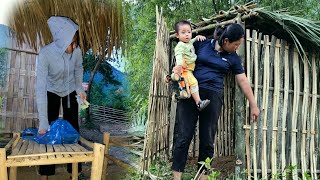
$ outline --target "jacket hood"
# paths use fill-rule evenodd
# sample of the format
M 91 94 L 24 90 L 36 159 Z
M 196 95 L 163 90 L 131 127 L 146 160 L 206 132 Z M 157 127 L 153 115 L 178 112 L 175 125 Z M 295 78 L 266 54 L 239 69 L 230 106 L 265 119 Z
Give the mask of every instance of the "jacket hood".
M 69 18 L 65 17 L 55 16 L 53 16 L 49 18 L 47 22 L 50 30 L 53 37 L 53 42 L 55 46 L 55 48 L 54 48 L 56 52 L 62 55 L 70 44 L 71 44 L 73 37 L 78 29 L 79 28 L 77 24 Z

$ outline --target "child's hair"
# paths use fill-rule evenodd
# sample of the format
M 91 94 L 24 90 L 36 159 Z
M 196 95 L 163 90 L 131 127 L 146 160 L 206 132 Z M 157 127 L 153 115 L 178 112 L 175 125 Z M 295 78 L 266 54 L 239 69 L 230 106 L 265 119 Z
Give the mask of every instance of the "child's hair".
M 238 24 L 234 23 L 229 25 L 224 28 L 221 27 L 217 27 L 214 32 L 214 39 L 217 40 L 218 40 L 219 45 L 222 46 L 223 44 L 223 40 L 227 38 L 228 39 L 230 43 L 237 41 L 243 37 L 244 37 L 244 31 L 242 27 Z
M 183 25 L 189 25 L 192 30 L 192 28 L 191 23 L 189 21 L 185 20 L 180 20 L 179 22 L 175 23 L 174 28 L 175 32 L 178 33 L 179 31 L 179 27 Z

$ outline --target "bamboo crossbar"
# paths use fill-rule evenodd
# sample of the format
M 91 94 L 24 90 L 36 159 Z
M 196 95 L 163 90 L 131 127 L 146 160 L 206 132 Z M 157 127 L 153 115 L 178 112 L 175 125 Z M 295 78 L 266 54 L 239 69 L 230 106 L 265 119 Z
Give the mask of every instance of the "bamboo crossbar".
M 60 164 L 73 163 L 84 162 L 88 162 L 93 161 L 94 157 L 92 156 L 78 156 L 76 157 L 64 157 L 63 159 L 59 158 L 47 159 L 38 159 L 36 160 L 24 159 L 24 161 L 16 161 L 13 159 L 8 159 L 4 165 L 4 166 L 9 167 L 13 167 L 30 166 L 41 165 Z
M 4 49 L 12 51 L 21 52 L 25 53 L 30 54 L 38 55 L 40 53 L 37 52 L 26 50 L 14 48 L 4 48 Z
M 80 137 L 80 142 L 89 147 L 92 148 L 94 147 L 94 143 L 91 142 L 87 140 L 82 137 Z
M 72 155 L 81 155 L 85 154 L 86 155 L 90 155 L 94 153 L 92 151 L 84 152 L 71 152 L 65 151 L 67 152 L 51 152 L 43 153 L 35 154 L 31 154 L 19 155 L 7 156 L 8 159 L 22 158 L 29 157 L 36 157 L 43 156 L 58 155 L 63 155 L 67 154 Z

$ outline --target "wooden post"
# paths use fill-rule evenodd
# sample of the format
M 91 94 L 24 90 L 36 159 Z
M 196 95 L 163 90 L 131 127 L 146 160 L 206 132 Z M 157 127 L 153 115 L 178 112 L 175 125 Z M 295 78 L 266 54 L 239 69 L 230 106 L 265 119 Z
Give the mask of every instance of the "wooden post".
M 243 128 L 245 117 L 245 99 L 244 95 L 238 86 L 236 86 L 235 89 L 235 100 L 234 98 L 235 104 L 235 112 L 234 116 L 235 128 L 235 154 L 237 161 L 236 159 L 235 171 L 235 175 L 236 179 L 244 179 L 242 172 L 244 171 L 245 159 L 245 137 Z M 239 55 L 242 61 L 242 63 L 244 63 L 245 57 L 245 46 L 242 44 L 239 48 L 237 52 Z M 244 24 L 241 24 L 243 27 L 244 29 Z
M 16 180 L 17 178 L 17 167 L 10 167 L 10 172 L 9 179 L 12 180 Z
M 6 152 L 5 148 L 0 148 L 0 179 L 3 180 L 8 180 L 8 177 L 7 168 L 5 164 L 6 162 Z
M 92 161 L 91 176 L 90 180 L 101 180 L 102 170 L 103 165 L 104 149 L 105 147 L 103 145 L 96 143 L 94 143 L 94 149 L 93 147 L 94 156 L 94 160 Z
M 78 180 L 78 163 L 72 163 L 72 180 Z
M 106 180 L 107 179 L 106 177 L 107 173 L 108 157 L 107 157 L 109 153 L 109 147 L 110 133 L 104 132 L 103 137 L 103 142 L 105 146 L 104 155 L 103 167 L 102 172 L 102 180 Z

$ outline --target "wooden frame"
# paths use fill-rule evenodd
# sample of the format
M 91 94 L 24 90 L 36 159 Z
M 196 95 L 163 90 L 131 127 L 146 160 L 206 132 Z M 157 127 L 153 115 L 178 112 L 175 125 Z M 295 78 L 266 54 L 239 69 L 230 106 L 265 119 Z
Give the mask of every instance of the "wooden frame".
M 17 167 L 26 166 L 44 165 L 53 164 L 59 164 L 72 163 L 72 180 L 78 179 L 78 162 L 92 162 L 91 175 L 91 180 L 100 180 L 102 176 L 102 170 L 104 159 L 105 146 L 101 144 L 97 143 L 92 143 L 88 141 L 83 138 L 79 138 L 82 145 L 86 145 L 93 150 L 89 150 L 82 146 L 78 144 L 50 145 L 38 144 L 32 141 L 25 140 L 21 138 L 19 133 L 14 133 L 13 138 L 9 142 L 4 148 L 0 148 L 0 180 L 7 180 L 8 178 L 7 168 L 10 168 L 10 179 L 15 180 L 17 177 Z M 10 155 L 6 154 L 10 147 L 12 151 Z

